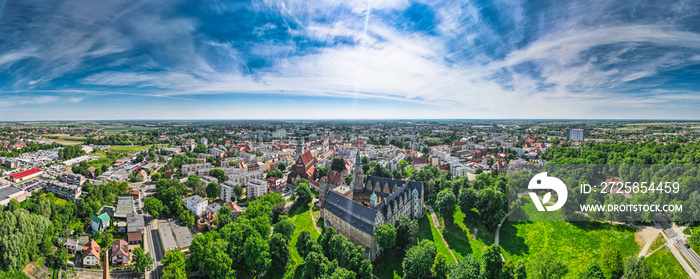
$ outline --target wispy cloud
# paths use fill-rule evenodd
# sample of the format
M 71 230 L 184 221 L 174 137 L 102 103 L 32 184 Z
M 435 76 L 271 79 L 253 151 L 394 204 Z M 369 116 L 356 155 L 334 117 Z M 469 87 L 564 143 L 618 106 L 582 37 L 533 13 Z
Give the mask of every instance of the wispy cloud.
M 273 94 L 292 98 L 304 96 L 393 101 L 398 110 L 405 104 L 422 105 L 443 113 L 438 117 L 533 118 L 637 117 L 636 111 L 643 107 L 650 113 L 647 117 L 676 115 L 681 118 L 700 116 L 679 102 L 700 103 L 685 87 L 697 87 L 700 82 L 691 78 L 699 63 L 700 31 L 692 19 L 697 18 L 698 8 L 681 0 L 659 5 L 652 2 L 628 3 L 599 2 L 588 5 L 568 1 L 539 5 L 522 1 L 492 2 L 372 0 L 369 27 L 364 31 L 368 4 L 366 0 L 340 1 L 261 1 L 248 5 L 227 1 L 209 1 L 201 3 L 171 1 L 94 3 L 90 1 L 57 2 L 48 8 L 7 4 L 4 17 L 0 14 L 0 36 L 23 33 L 0 39 L 0 72 L 10 77 L 4 83 L 0 80 L 0 91 L 61 96 L 67 91 L 85 93 L 64 100 L 78 104 L 94 95 L 143 97 L 146 103 L 154 97 L 186 101 L 207 101 L 208 96 L 268 95 Z M 47 17 L 45 25 L 36 27 L 21 23 L 24 17 Z M 675 94 L 661 93 L 653 89 L 669 89 Z M 670 74 L 685 69 L 688 76 Z M 530 108 L 547 107 L 547 111 Z

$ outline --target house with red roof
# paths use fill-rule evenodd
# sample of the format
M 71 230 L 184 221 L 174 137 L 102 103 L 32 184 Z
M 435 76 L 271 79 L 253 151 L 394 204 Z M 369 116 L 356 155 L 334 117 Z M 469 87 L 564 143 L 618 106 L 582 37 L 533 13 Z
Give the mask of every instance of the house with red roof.
M 87 245 L 83 247 L 82 255 L 82 263 L 84 267 L 100 267 L 100 262 L 99 257 L 100 251 L 100 247 L 95 240 L 91 240 Z

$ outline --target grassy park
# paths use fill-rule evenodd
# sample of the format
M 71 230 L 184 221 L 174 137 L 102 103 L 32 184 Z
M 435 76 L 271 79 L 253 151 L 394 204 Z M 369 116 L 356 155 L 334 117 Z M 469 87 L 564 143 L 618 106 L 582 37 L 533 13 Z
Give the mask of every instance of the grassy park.
M 554 221 L 549 222 L 543 221 L 541 222 L 505 222 L 501 229 L 500 245 L 504 248 L 504 257 L 519 260 L 526 260 L 541 252 L 553 253 L 554 257 L 560 260 L 568 266 L 569 272 L 565 278 L 578 278 L 578 274 L 586 268 L 591 259 L 601 259 L 605 249 L 619 250 L 623 259 L 638 253 L 640 248 L 635 239 L 636 228 L 622 225 L 612 225 L 608 223 L 596 221 L 570 222 Z M 533 204 L 525 201 L 524 210 L 525 214 L 543 214 L 536 210 Z M 553 216 L 552 220 L 558 220 L 562 216 Z
M 659 250 L 651 255 L 646 259 L 647 264 L 650 268 L 652 274 L 651 278 L 690 278 L 680 264 L 676 259 L 672 253 L 668 248 L 664 248 Z

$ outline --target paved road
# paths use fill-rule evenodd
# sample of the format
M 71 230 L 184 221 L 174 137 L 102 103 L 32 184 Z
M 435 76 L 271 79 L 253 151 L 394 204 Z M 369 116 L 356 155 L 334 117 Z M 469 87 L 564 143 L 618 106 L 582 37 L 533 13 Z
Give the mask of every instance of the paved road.
M 687 260 L 690 265 L 692 265 L 695 270 L 700 270 L 700 256 L 693 250 L 685 246 L 683 241 L 683 237 L 678 234 L 673 226 L 661 215 L 655 215 L 655 222 L 662 227 L 662 228 L 673 242 L 673 246 L 675 246 Z M 697 273 L 694 278 L 698 278 Z
M 151 279 L 159 279 L 162 275 L 162 269 L 160 266 L 160 262 L 164 256 L 164 252 L 162 249 L 162 244 L 158 232 L 157 227 L 157 220 L 148 217 L 149 220 L 144 232 L 147 240 L 146 247 L 147 251 L 150 253 L 154 260 L 153 265 L 150 269 L 151 270 L 149 274 Z

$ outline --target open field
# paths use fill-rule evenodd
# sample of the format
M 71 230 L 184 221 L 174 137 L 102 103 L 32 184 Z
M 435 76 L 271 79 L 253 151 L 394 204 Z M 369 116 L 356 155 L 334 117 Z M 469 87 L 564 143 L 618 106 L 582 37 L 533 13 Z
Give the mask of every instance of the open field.
M 373 264 L 373 274 L 381 278 L 399 278 L 402 274 L 402 263 L 404 256 L 404 252 L 393 249 L 383 253 L 377 258 Z M 443 243 L 438 230 L 434 228 L 432 219 L 427 212 L 424 217 L 418 220 L 419 230 L 415 237 L 417 243 L 425 239 L 434 242 L 437 248 L 437 252 L 445 255 L 449 265 L 455 263 L 446 245 Z
M 266 274 L 265 278 L 299 278 L 301 274 L 301 269 L 299 267 L 303 262 L 303 260 L 296 250 L 296 245 L 299 234 L 305 230 L 310 232 L 311 238 L 315 240 L 319 237 L 319 233 L 315 230 L 310 212 L 311 208 L 310 206 L 305 207 L 303 206 L 293 206 L 290 210 L 289 214 L 290 218 L 294 223 L 296 227 L 294 234 L 291 239 L 289 246 L 290 246 L 291 258 L 288 262 L 286 270 L 282 271 L 270 272 Z
M 151 145 L 143 146 L 139 146 L 133 145 L 135 146 L 112 146 L 107 149 L 107 152 L 122 153 L 124 153 L 133 154 L 143 150 L 147 150 L 147 149 L 151 148 Z
M 554 257 L 560 260 L 568 266 L 569 272 L 565 278 L 578 278 L 578 274 L 586 268 L 592 259 L 601 259 L 606 248 L 620 251 L 623 259 L 638 253 L 640 248 L 635 239 L 636 228 L 622 225 L 611 225 L 607 223 L 595 221 L 579 222 L 566 222 L 560 221 L 562 216 L 552 216 L 549 222 L 505 222 L 502 227 L 500 243 L 504 250 L 504 257 L 516 260 L 527 260 L 541 252 L 552 253 Z M 525 202 L 524 208 L 525 214 L 530 215 L 540 214 L 557 215 L 556 212 L 538 212 L 531 202 Z
M 650 268 L 652 274 L 651 278 L 690 278 L 683 268 L 678 262 L 672 253 L 668 248 L 664 248 L 649 256 L 646 260 L 647 264 Z
M 661 247 L 665 245 L 666 245 L 666 240 L 660 233 L 651 245 L 648 251 L 648 253 L 652 252 Z
M 449 224 L 439 227 L 446 241 L 458 260 L 471 253 L 476 259 L 480 261 L 482 252 L 485 247 L 494 243 L 495 234 L 489 231 L 478 220 L 478 216 L 476 212 L 468 212 L 468 217 L 463 213 L 457 205 L 453 217 L 454 219 L 453 224 Z M 473 239 L 474 229 L 477 229 L 477 237 Z M 440 215 L 436 212 L 440 219 L 441 223 L 445 223 Z
M 68 134 L 49 134 L 44 137 L 47 139 L 53 140 L 54 142 L 65 145 L 75 145 L 82 144 L 86 138 L 87 137 L 81 136 L 72 136 Z

